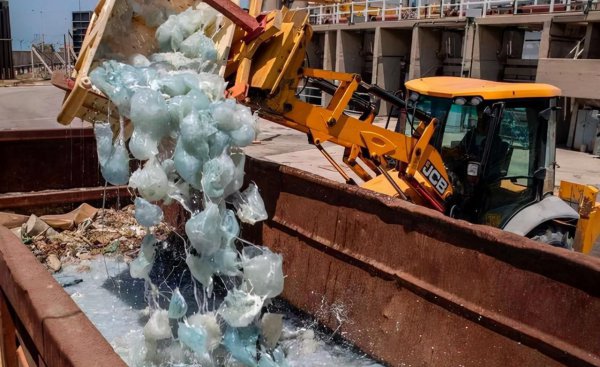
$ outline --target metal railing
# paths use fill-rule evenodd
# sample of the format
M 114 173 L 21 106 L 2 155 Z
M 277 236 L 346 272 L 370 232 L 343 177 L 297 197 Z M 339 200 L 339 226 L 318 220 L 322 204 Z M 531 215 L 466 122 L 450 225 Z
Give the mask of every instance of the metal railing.
M 319 106 L 323 106 L 323 102 L 322 91 L 318 88 L 308 85 L 305 87 L 298 87 L 298 97 L 304 102 Z M 359 110 L 355 110 L 353 103 L 350 103 L 344 111 L 348 113 L 355 114 L 361 114 L 364 112 Z M 359 92 L 355 92 L 355 95 L 361 96 L 368 100 L 371 96 L 367 93 Z
M 399 0 L 365 0 L 346 3 L 310 5 L 305 8 L 309 13 L 309 22 L 314 25 L 349 23 L 348 24 L 368 22 L 427 19 L 452 17 L 465 18 L 469 10 L 474 10 L 475 14 L 482 17 L 504 14 L 533 14 L 563 12 L 595 11 L 600 9 L 598 5 L 599 0 L 500 0 L 444 0 L 432 4 L 430 0 L 410 0 L 410 6 L 404 6 Z

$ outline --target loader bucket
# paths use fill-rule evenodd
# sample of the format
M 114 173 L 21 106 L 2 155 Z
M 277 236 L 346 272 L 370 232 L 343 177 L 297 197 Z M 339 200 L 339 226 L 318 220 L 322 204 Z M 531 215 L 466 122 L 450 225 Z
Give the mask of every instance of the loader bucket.
M 97 121 L 109 121 L 115 125 L 119 125 L 119 115 L 117 109 L 109 103 L 100 91 L 94 89 L 88 75 L 99 63 L 106 59 L 129 60 L 133 55 L 140 54 L 147 56 L 158 49 L 154 34 L 159 24 L 153 24 L 142 14 L 140 9 L 158 9 L 168 15 L 179 13 L 199 2 L 195 0 L 100 0 L 94 11 L 77 61 L 72 72 L 68 75 L 61 71 L 54 73 L 52 79 L 54 85 L 66 91 L 66 96 L 57 119 L 61 124 L 68 125 L 77 117 L 93 123 Z M 232 22 L 224 17 L 217 29 L 211 30 L 222 65 L 220 72 L 224 73 L 225 65 L 235 28 Z

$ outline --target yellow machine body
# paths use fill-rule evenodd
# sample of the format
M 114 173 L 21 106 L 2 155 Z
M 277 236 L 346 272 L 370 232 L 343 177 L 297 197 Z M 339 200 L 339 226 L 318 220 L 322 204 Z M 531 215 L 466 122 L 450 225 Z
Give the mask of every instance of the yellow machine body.
M 245 31 L 230 22 L 225 24 L 217 33 L 217 43 L 223 64 L 222 73 L 230 83 L 229 95 L 256 110 L 261 117 L 305 133 L 348 183 L 354 182 L 321 146 L 328 141 L 345 147 L 343 160 L 364 182 L 362 187 L 392 196 L 396 196 L 446 213 L 445 202 L 452 197 L 454 189 L 440 152 L 430 143 L 439 122 L 434 118 L 421 122 L 412 136 L 390 130 L 374 125 L 375 111 L 356 117 L 345 112 L 355 92 L 364 86 L 359 75 L 314 69 L 304 67 L 305 52 L 312 35 L 307 12 L 303 10 L 291 10 L 284 8 L 259 15 L 264 19 L 262 33 L 249 40 Z M 107 103 L 105 97 L 92 90 L 87 76 L 93 63 L 96 50 L 102 42 L 104 28 L 109 24 L 115 0 L 102 0 L 97 8 L 74 75 L 55 78 L 55 84 L 70 92 L 58 119 L 63 123 L 69 123 L 75 116 L 93 122 L 106 118 Z M 414 80 L 407 83 L 408 89 L 423 94 L 448 98 L 463 96 L 477 96 L 489 100 L 536 97 L 556 97 L 561 91 L 549 85 L 529 83 L 519 84 L 499 83 L 470 79 L 434 77 Z M 598 235 L 600 225 L 595 225 L 600 219 L 596 204 L 591 210 L 587 203 L 592 194 L 589 188 L 584 188 L 579 198 L 584 198 L 580 210 L 582 217 L 578 229 L 582 245 L 580 250 L 587 252 Z M 329 81 L 333 87 L 329 103 L 324 107 L 301 101 L 296 94 L 301 81 L 307 77 Z M 260 7 L 255 1 L 250 3 L 250 15 L 256 16 Z M 117 111 L 112 111 L 110 116 L 113 123 L 117 122 Z M 180 0 L 177 5 L 183 7 L 190 2 Z M 139 26 L 145 32 L 152 31 Z

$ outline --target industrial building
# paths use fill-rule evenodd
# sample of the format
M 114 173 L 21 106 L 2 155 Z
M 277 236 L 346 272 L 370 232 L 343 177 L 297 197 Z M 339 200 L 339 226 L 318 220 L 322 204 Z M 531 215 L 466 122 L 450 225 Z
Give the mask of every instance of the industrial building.
M 389 90 L 401 89 L 405 81 L 416 78 L 441 75 L 470 77 L 496 81 L 533 81 L 552 84 L 562 89 L 561 110 L 556 143 L 580 150 L 600 154 L 600 141 L 596 142 L 599 129 L 600 95 L 598 91 L 600 76 L 600 13 L 597 0 L 586 2 L 564 0 L 550 1 L 464 1 L 444 0 L 440 2 L 421 0 L 410 3 L 392 0 L 323 5 L 307 5 L 314 33 L 308 57 L 312 67 L 360 74 L 364 80 Z M 382 103 L 379 115 L 387 115 L 389 107 Z
M 72 31 L 73 45 L 73 49 L 76 55 L 78 55 L 84 40 L 86 32 L 90 22 L 93 12 L 89 11 L 72 11 Z
M 12 55 L 12 41 L 10 21 L 9 5 L 8 1 L 0 1 L 0 80 L 9 79 L 14 78 L 14 73 Z

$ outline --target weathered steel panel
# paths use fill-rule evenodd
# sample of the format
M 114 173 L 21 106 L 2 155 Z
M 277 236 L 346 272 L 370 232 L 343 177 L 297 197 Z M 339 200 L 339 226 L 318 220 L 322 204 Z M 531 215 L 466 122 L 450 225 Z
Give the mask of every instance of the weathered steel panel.
M 335 183 L 301 171 L 249 158 L 246 177 L 259 185 L 271 218 L 259 228 L 244 228 L 246 238 L 266 245 L 283 254 L 286 277 L 284 296 L 295 306 L 314 315 L 329 328 L 336 329 L 339 325 L 335 310 L 343 310 L 348 319 L 339 327 L 343 335 L 367 353 L 392 365 L 433 366 L 463 365 L 468 366 L 513 366 L 600 365 L 600 261 L 584 255 L 550 247 L 496 229 L 454 220 L 427 209 L 357 188 Z
M 7 299 L 18 322 L 34 346 L 44 366 L 99 366 L 116 367 L 125 365 L 109 344 L 86 317 L 69 296 L 32 254 L 27 247 L 22 244 L 13 233 L 4 227 L 0 227 L 0 289 Z
M 97 158 L 95 140 L 92 128 L 68 128 L 66 129 L 40 130 L 26 130 L 4 131 L 0 132 L 0 165 L 2 169 L 0 173 L 0 193 L 15 192 L 23 192 L 54 189 L 69 189 L 77 187 L 86 187 L 103 186 L 104 182 L 101 177 Z

